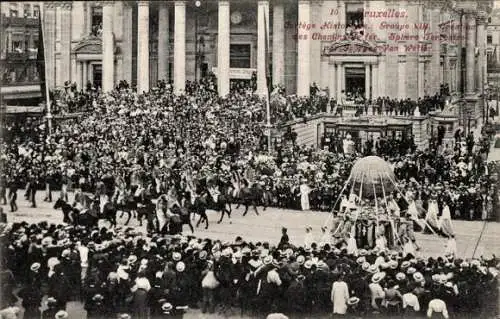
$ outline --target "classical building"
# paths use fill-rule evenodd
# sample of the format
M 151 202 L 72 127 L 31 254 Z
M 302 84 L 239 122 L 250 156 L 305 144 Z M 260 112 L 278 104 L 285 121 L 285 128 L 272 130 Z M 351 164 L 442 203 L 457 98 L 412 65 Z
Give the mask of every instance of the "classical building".
M 2 30 L 0 33 L 0 48 L 1 92 L 2 104 L 37 105 L 41 97 L 40 86 L 40 78 L 38 73 L 37 56 L 39 37 L 40 22 L 39 18 L 40 12 L 40 3 L 36 2 L 2 2 L 0 6 L 0 23 Z
M 108 92 L 122 79 L 137 86 L 138 91 L 146 91 L 161 79 L 172 81 L 176 92 L 183 92 L 186 80 L 196 80 L 212 71 L 217 75 L 219 92 L 222 96 L 228 93 L 232 80 L 248 80 L 256 73 L 258 93 L 266 93 L 266 71 L 270 70 L 271 83 L 283 85 L 289 94 L 308 95 L 310 84 L 315 83 L 322 88 L 327 88 L 331 98 L 342 99 L 342 91 L 374 98 L 381 96 L 416 99 L 439 92 L 441 84 L 447 84 L 452 94 L 472 105 L 476 105 L 478 93 L 482 88 L 486 65 L 486 34 L 487 16 L 491 9 L 491 3 L 487 1 L 402 1 L 386 0 L 373 1 L 299 0 L 208 0 L 188 1 L 104 1 L 44 2 L 43 14 L 46 60 L 50 87 L 62 86 L 68 79 L 83 88 L 88 81 Z

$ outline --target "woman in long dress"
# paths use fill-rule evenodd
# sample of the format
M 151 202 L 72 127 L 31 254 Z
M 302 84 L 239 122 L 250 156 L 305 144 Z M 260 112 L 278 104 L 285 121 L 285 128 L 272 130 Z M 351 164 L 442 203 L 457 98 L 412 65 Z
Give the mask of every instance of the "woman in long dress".
M 333 284 L 331 294 L 331 300 L 333 304 L 333 314 L 346 314 L 347 310 L 347 302 L 349 299 L 349 291 L 347 283 L 343 281 L 343 277 L 341 274 Z
M 455 234 L 454 233 L 454 232 L 451 219 L 451 215 L 449 207 L 447 203 L 444 203 L 442 215 L 439 219 L 439 228 L 442 233 L 446 236 L 448 237 Z
M 439 229 L 439 225 L 438 216 L 439 210 L 437 202 L 434 198 L 429 201 L 427 213 L 425 219 L 427 225 L 431 227 L 435 230 L 435 229 Z
M 309 199 L 309 194 L 311 191 L 311 189 L 307 184 L 305 180 L 303 180 L 300 186 L 301 204 L 302 211 L 303 210 L 310 210 Z

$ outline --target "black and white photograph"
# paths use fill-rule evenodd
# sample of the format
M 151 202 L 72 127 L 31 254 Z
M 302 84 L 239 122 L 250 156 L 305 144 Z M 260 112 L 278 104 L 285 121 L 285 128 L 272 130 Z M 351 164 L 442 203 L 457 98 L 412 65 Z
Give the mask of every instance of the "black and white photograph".
M 329 319 L 395 318 L 500 319 L 500 0 L 143 0 L 133 1 L 2 1 L 0 12 L 0 319 L 217 319 Z

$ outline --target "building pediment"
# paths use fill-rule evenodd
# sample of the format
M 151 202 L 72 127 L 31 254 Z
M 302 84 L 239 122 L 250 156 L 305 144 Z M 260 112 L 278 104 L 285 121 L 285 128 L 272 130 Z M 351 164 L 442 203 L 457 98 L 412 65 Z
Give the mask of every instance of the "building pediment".
M 102 38 L 97 36 L 89 36 L 89 37 L 82 39 L 74 48 L 73 53 L 77 55 L 81 55 L 96 54 L 94 55 L 102 54 Z M 114 45 L 114 54 L 119 54 L 119 50 L 115 43 Z
M 380 55 L 375 46 L 366 41 L 358 40 L 342 40 L 344 41 L 336 42 L 326 46 L 323 51 L 323 55 L 329 56 L 332 55 Z

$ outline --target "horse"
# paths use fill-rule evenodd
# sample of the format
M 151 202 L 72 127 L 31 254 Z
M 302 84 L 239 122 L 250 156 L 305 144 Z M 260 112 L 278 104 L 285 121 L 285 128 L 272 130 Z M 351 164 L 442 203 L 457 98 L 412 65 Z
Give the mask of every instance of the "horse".
M 75 220 L 75 214 L 78 214 L 78 212 L 75 212 L 75 210 L 73 206 L 66 202 L 63 198 L 59 198 L 55 203 L 53 208 L 57 210 L 57 209 L 61 209 L 63 213 L 63 222 L 66 223 L 71 224 L 69 223 L 74 224 Z
M 64 216 L 63 221 L 76 225 L 83 226 L 88 228 L 97 227 L 99 218 L 95 210 L 95 205 L 91 208 L 84 208 L 81 210 L 68 204 L 64 199 L 60 198 L 54 203 L 54 209 L 62 209 Z
M 186 191 L 185 194 L 184 207 L 188 213 L 188 219 L 192 213 L 195 219 L 198 214 L 200 217 L 196 225 L 197 228 L 203 220 L 206 224 L 205 229 L 208 229 L 209 224 L 207 215 L 206 210 L 208 205 L 205 198 L 201 198 L 194 195 L 190 191 Z M 190 200 L 192 196 L 196 196 L 195 197 L 194 201 Z M 190 225 L 190 220 L 189 223 Z
M 248 212 L 248 210 L 252 205 L 256 215 L 259 216 L 259 212 L 258 211 L 257 206 L 263 202 L 264 195 L 264 191 L 259 184 L 255 183 L 250 186 L 246 183 L 241 189 L 239 196 L 239 202 L 236 208 L 239 208 L 240 204 L 245 205 L 245 210 L 242 216 L 245 216 Z M 266 208 L 264 205 L 264 210 Z
M 134 197 L 128 194 L 123 190 L 117 190 L 117 191 L 112 202 L 117 212 L 120 211 L 121 213 L 120 218 L 122 218 L 125 212 L 128 216 L 127 220 L 125 223 L 127 226 L 132 216 L 136 217 L 136 214 L 138 207 L 137 203 Z

